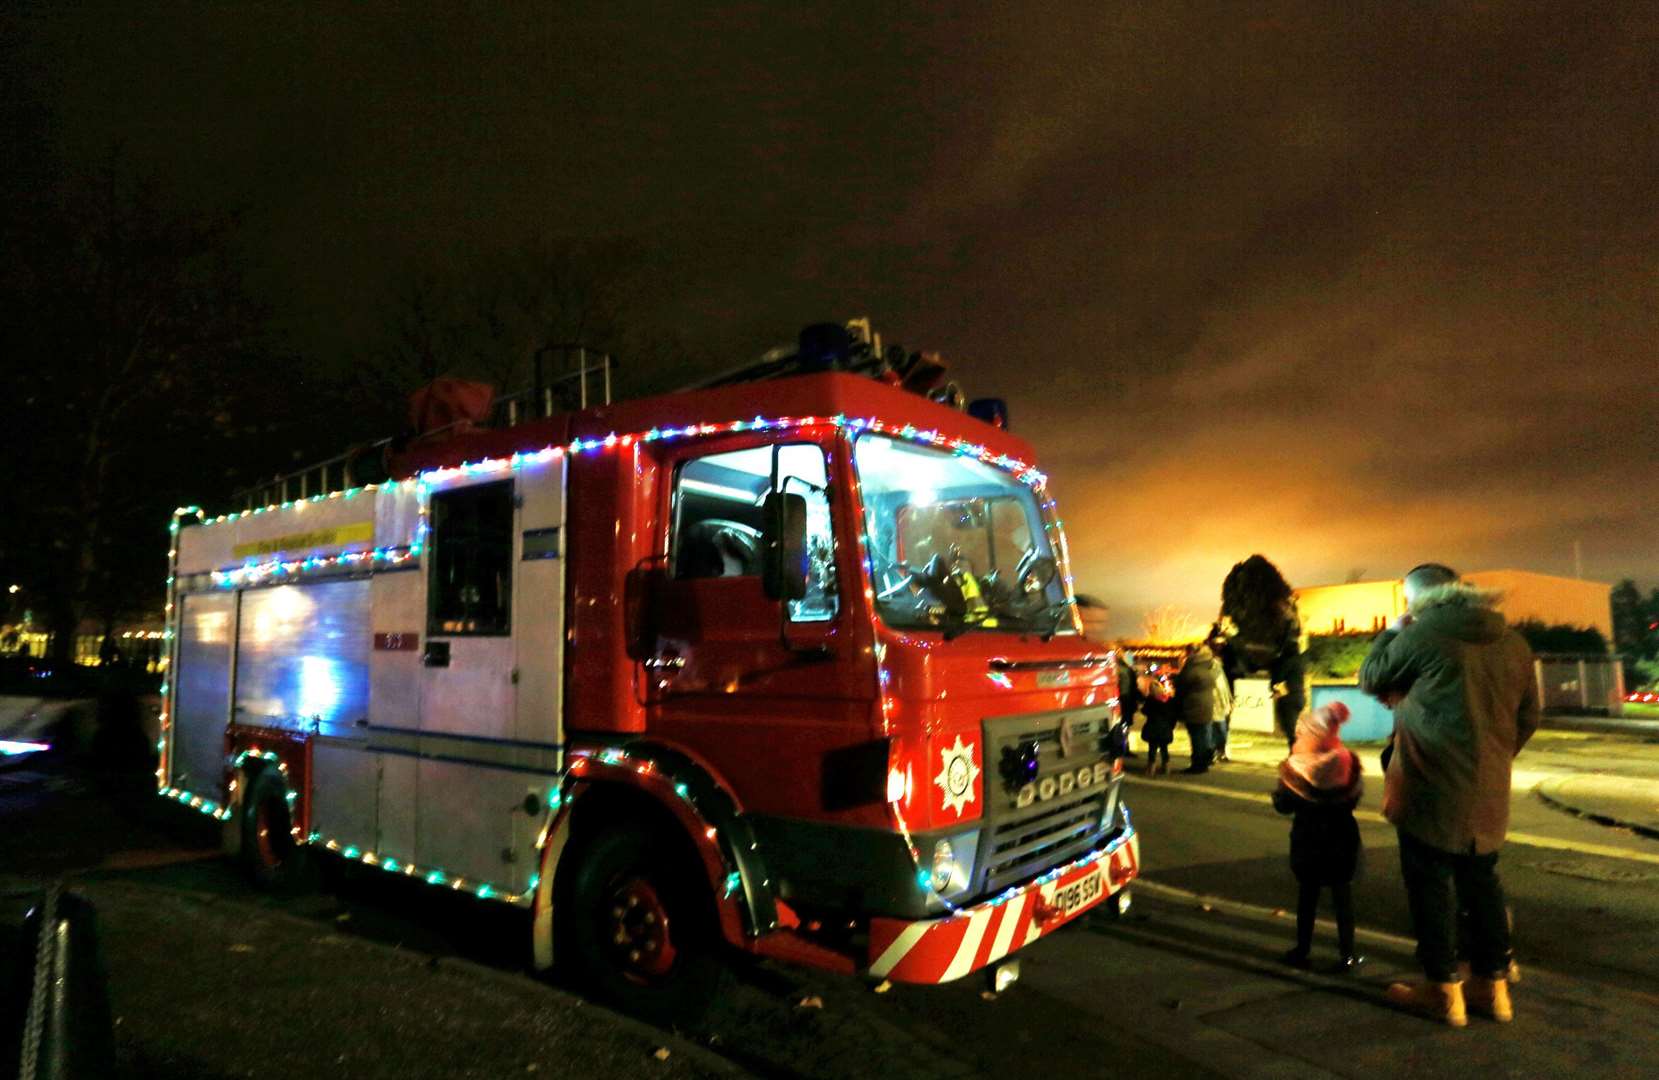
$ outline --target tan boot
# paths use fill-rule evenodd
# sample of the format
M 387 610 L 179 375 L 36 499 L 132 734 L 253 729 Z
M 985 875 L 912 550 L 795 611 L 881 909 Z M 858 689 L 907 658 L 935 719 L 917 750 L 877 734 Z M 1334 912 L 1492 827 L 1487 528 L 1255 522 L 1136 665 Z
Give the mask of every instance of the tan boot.
M 1454 1027 L 1464 1027 L 1468 1022 L 1462 985 L 1458 983 L 1425 983 L 1412 984 L 1394 983 L 1386 989 L 1386 998 L 1393 1005 Z
M 1490 979 L 1474 977 L 1466 985 L 1466 1000 L 1468 1010 L 1502 1023 L 1508 1023 L 1514 1018 L 1508 983 L 1504 978 Z

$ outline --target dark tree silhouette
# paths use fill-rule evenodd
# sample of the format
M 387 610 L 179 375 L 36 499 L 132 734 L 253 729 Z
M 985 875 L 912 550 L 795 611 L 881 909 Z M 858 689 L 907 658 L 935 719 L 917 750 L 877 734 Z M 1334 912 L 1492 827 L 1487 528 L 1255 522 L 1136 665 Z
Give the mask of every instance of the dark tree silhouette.
M 223 442 L 246 420 L 266 355 L 260 313 L 241 288 L 233 249 L 234 216 L 174 211 L 156 186 L 130 176 L 114 153 L 99 169 L 67 177 L 8 209 L 4 231 L 9 260 L 0 284 L 0 338 L 9 361 L 0 372 L 0 399 L 14 403 L 1 436 L 12 479 L 0 495 L 0 557 L 13 579 L 25 582 L 54 636 L 54 655 L 61 662 L 71 657 L 76 629 L 89 616 L 108 626 L 124 615 L 160 607 L 168 510 L 178 502 L 183 478 L 224 455 Z

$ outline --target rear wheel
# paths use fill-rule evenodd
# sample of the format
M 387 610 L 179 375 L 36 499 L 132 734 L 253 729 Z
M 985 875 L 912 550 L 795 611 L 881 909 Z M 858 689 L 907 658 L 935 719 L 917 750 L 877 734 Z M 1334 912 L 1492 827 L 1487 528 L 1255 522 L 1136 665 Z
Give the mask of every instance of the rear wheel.
M 240 859 L 250 878 L 261 888 L 281 892 L 299 891 L 307 880 L 306 851 L 292 834 L 293 823 L 286 786 L 273 770 L 262 769 L 249 778 L 242 804 Z
M 660 1023 L 693 1024 L 700 1020 L 728 977 L 721 955 L 712 899 L 696 863 L 682 846 L 636 825 L 598 833 L 577 853 L 564 901 L 555 907 L 560 943 L 558 955 L 568 974 L 588 989 L 626 1011 Z

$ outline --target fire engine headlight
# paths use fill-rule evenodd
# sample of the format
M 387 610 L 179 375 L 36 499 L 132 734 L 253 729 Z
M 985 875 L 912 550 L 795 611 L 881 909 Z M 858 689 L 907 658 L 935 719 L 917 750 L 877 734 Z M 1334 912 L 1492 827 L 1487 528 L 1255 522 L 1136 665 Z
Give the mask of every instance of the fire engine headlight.
M 935 892 L 944 893 L 949 891 L 961 881 L 962 873 L 956 861 L 954 849 L 948 840 L 942 839 L 935 843 L 932 858 L 931 885 Z

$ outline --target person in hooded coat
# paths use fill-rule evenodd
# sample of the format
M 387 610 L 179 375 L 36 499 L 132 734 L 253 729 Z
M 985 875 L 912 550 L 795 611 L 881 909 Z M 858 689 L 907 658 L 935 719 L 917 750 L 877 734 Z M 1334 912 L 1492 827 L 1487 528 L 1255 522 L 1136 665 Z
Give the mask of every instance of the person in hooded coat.
M 1191 757 L 1188 767 L 1182 770 L 1185 774 L 1201 774 L 1208 771 L 1213 761 L 1214 748 L 1212 740 L 1218 708 L 1217 703 L 1218 683 L 1224 683 L 1219 664 L 1206 641 L 1190 647 L 1181 669 L 1173 681 L 1181 719 L 1189 736 Z
M 1398 829 L 1402 872 L 1426 983 L 1389 986 L 1390 1002 L 1455 1026 L 1465 1025 L 1467 1007 L 1504 1022 L 1513 1017 L 1507 977 L 1510 963 L 1509 930 L 1497 863 L 1508 825 L 1513 760 L 1538 727 L 1540 710 L 1531 649 L 1495 609 L 1496 595 L 1461 582 L 1454 571 L 1440 564 L 1423 564 L 1405 576 L 1406 615 L 1378 636 L 1360 671 L 1360 688 L 1394 706 L 1394 747 L 1385 769 L 1382 815 Z M 1467 913 L 1466 946 L 1472 973 L 1466 993 L 1457 973 L 1459 906 Z

